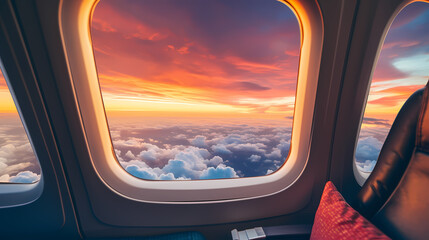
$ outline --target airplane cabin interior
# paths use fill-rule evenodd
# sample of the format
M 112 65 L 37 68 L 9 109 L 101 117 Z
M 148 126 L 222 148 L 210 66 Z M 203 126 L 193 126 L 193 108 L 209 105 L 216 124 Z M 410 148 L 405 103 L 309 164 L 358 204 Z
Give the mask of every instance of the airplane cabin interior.
M 429 239 L 429 0 L 402 0 L 1 0 L 0 9 L 0 239 L 41 239 L 206 240 L 295 239 Z

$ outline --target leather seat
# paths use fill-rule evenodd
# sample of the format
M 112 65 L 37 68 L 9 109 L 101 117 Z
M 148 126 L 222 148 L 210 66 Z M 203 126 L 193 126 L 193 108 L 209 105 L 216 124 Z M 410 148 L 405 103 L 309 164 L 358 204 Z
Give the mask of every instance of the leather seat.
M 414 93 L 403 106 L 393 124 L 380 153 L 378 161 L 372 173 L 359 193 L 354 206 L 361 214 L 372 221 L 376 226 L 393 239 L 429 239 L 429 112 L 428 107 L 429 103 L 429 81 L 425 88 Z

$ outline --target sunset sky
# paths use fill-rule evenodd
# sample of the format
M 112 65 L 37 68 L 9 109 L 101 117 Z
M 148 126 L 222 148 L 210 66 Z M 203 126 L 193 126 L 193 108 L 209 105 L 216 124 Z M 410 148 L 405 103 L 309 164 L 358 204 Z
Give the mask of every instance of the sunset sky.
M 164 0 L 154 1 L 112 1 L 107 0 L 99 3 L 95 10 L 92 23 L 92 34 L 98 71 L 107 111 L 186 112 L 186 116 L 203 113 L 215 116 L 227 116 L 244 114 L 266 118 L 290 116 L 293 112 L 300 44 L 299 26 L 295 16 L 285 4 L 275 1 L 242 0 L 202 1 L 187 0 L 179 1 Z
M 415 91 L 423 87 L 429 79 L 429 34 L 428 30 L 429 18 L 429 4 L 418 2 L 407 6 L 395 19 L 390 28 L 383 45 L 381 53 L 374 72 L 365 117 L 386 119 L 391 123 L 405 100 Z
M 218 116 L 235 115 L 245 113 L 250 116 L 266 118 L 292 116 L 293 110 L 299 55 L 300 40 L 298 23 L 293 13 L 283 4 L 277 1 L 240 0 L 206 1 L 185 0 L 181 1 L 162 0 L 156 1 L 126 1 L 104 0 L 96 6 L 92 23 L 92 34 L 98 71 L 105 104 L 108 111 L 131 111 L 158 112 L 151 115 L 163 114 L 161 112 L 185 112 L 186 117 L 203 112 Z M 428 47 L 429 37 L 425 28 L 429 17 L 427 3 L 414 3 L 401 12 L 394 22 L 387 37 L 375 72 L 367 109 L 367 115 L 374 118 L 382 118 L 391 122 L 405 99 L 413 92 L 424 84 L 428 75 L 429 52 Z
M 17 111 L 11 95 L 6 83 L 5 79 L 2 73 L 1 68 L 0 70 L 0 113 L 13 113 L 17 114 Z

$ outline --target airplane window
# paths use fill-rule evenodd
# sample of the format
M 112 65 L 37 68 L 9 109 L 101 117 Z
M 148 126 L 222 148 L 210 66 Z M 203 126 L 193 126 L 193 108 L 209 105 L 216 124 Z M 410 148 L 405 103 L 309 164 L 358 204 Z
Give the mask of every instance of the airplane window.
M 375 165 L 382 146 L 386 137 L 395 118 L 401 107 L 411 94 L 425 85 L 429 77 L 429 33 L 427 28 L 429 25 L 429 4 L 420 2 L 416 2 L 409 5 L 402 10 L 393 22 L 387 35 L 383 46 L 374 72 L 367 104 L 365 111 L 355 155 L 355 162 L 358 170 L 363 177 L 367 178 L 373 169 Z
M 33 183 L 40 180 L 41 172 L 40 166 L 35 156 L 28 138 L 19 116 L 10 92 L 7 85 L 4 76 L 0 70 L 0 183 Z
M 178 1 L 170 0 L 144 1 L 126 0 L 102 0 L 95 9 L 92 20 L 91 33 L 100 84 L 112 141 L 117 159 L 125 170 L 136 177 L 153 180 L 183 180 L 233 178 L 262 176 L 272 173 L 285 163 L 289 153 L 301 41 L 299 23 L 294 13 L 285 4 L 278 1 L 240 0 L 186 0 Z

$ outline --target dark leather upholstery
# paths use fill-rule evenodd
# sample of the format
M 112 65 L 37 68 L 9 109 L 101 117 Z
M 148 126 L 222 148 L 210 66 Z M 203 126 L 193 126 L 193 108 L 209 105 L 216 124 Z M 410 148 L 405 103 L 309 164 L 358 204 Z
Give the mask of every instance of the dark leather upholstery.
M 377 207 L 381 207 L 371 219 L 373 223 L 389 236 L 394 239 L 429 239 L 429 115 L 428 111 L 429 97 L 429 86 L 427 85 L 424 94 L 420 91 L 411 97 L 399 114 L 384 146 L 380 157 L 376 167 L 359 195 L 360 206 L 360 210 L 365 212 L 370 217 Z M 418 105 L 418 111 L 416 116 L 416 105 Z M 362 208 L 368 206 L 369 211 Z M 411 153 L 411 157 L 407 158 Z
M 391 197 L 371 221 L 387 235 L 394 239 L 429 239 L 429 153 L 416 150 L 412 158 L 406 173 L 395 191 Z
M 416 144 L 418 149 L 422 151 L 429 152 L 429 90 L 427 90 L 426 90 L 424 95 L 418 124 L 419 128 L 417 130 L 417 135 Z M 429 87 L 429 80 L 428 83 L 426 87 L 428 89 Z
M 376 165 L 372 173 L 363 186 L 357 197 L 357 201 L 354 205 L 355 209 L 364 216 L 369 219 L 375 214 L 391 195 L 399 182 L 404 172 L 407 167 L 415 147 L 416 127 L 419 115 L 423 92 L 423 88 L 413 94 L 406 102 L 398 114 L 382 148 Z

